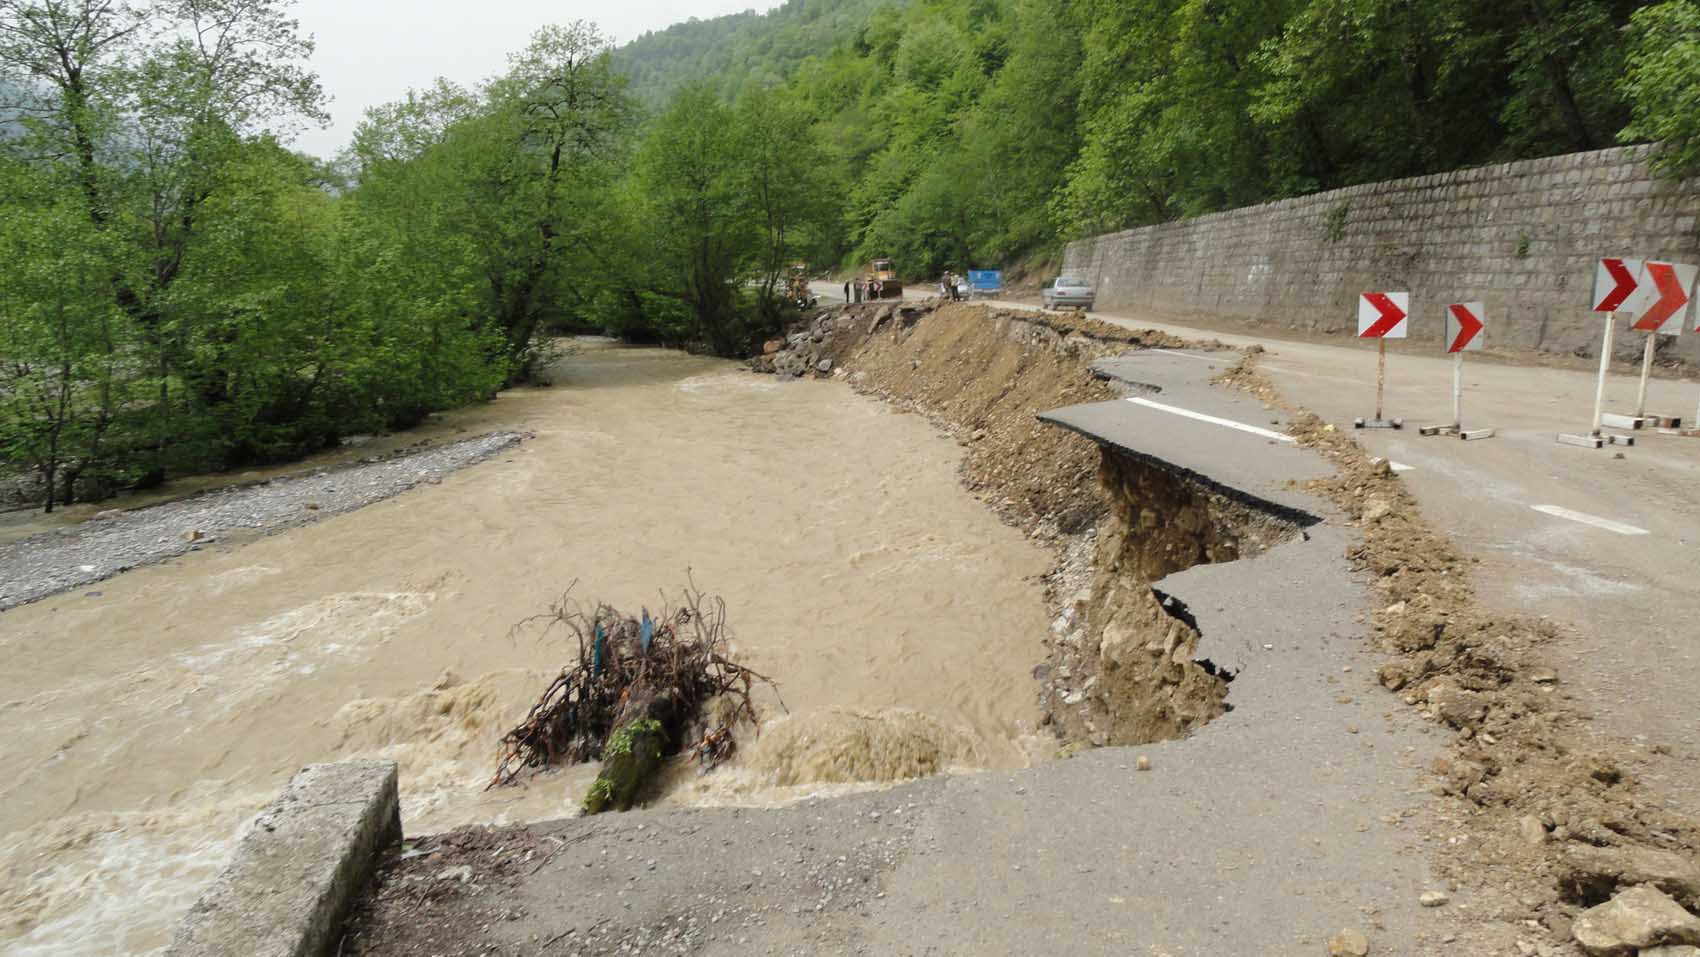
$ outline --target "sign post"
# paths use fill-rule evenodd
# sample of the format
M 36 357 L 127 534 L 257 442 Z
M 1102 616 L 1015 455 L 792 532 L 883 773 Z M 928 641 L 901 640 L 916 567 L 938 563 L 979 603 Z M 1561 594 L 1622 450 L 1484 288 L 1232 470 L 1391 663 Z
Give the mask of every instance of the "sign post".
M 1643 261 L 1620 258 L 1607 258 L 1599 260 L 1593 287 L 1593 311 L 1606 314 L 1591 428 L 1587 434 L 1560 433 L 1557 437 L 1558 443 L 1597 449 L 1608 443 L 1633 446 L 1633 436 L 1603 433 L 1603 405 L 1606 380 L 1609 370 L 1616 316 L 1619 311 L 1636 312 L 1646 299 L 1639 277 L 1642 271 Z
M 1462 425 L 1463 362 L 1465 351 L 1478 351 L 1484 346 L 1485 309 L 1481 302 L 1451 304 L 1447 308 L 1445 329 L 1447 350 L 1453 357 L 1453 419 L 1451 424 L 1419 428 L 1419 433 L 1424 436 L 1445 435 L 1457 435 L 1464 440 L 1484 439 L 1494 436 L 1494 429 L 1463 430 Z
M 1639 280 L 1648 302 L 1631 328 L 1647 334 L 1638 389 L 1635 414 L 1630 417 L 1607 412 L 1602 416 L 1604 425 L 1621 428 L 1638 429 L 1652 426 L 1675 428 L 1680 427 L 1680 417 L 1666 416 L 1648 416 L 1646 409 L 1647 388 L 1659 335 L 1678 335 L 1682 332 L 1690 305 L 1691 292 L 1700 267 L 1666 262 L 1646 261 Z
M 1404 339 L 1408 334 L 1409 296 L 1408 292 L 1369 292 L 1361 295 L 1359 301 L 1359 338 L 1372 338 L 1378 341 L 1378 361 L 1375 415 L 1371 419 L 1359 418 L 1354 421 L 1357 428 L 1378 429 L 1400 429 L 1404 425 L 1401 418 L 1384 419 L 1384 400 L 1386 373 L 1386 342 L 1387 338 Z

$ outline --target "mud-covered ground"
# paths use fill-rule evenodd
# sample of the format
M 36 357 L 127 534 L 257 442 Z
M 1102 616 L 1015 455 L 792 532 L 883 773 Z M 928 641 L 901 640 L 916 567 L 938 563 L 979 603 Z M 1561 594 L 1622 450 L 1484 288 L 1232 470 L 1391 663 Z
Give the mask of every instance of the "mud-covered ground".
M 92 522 L 45 533 L 0 546 L 0 611 L 63 591 L 98 582 L 124 571 L 157 562 L 209 545 L 230 535 L 262 535 L 364 507 L 478 462 L 518 444 L 525 436 L 509 432 L 499 432 L 341 469 L 235 487 L 166 504 L 129 511 L 110 510 Z

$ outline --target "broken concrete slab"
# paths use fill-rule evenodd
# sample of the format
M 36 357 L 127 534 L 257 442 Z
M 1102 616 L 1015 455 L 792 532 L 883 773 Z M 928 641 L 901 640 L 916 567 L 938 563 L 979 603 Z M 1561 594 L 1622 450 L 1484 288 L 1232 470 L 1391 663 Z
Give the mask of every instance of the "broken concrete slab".
M 179 924 L 167 957 L 211 957 L 239 954 L 249 957 L 320 957 L 334 952 L 344 918 L 370 878 L 379 851 L 401 840 L 396 764 L 392 762 L 355 761 L 308 766 L 296 774 L 282 794 L 259 815 L 239 846 L 234 859 Z

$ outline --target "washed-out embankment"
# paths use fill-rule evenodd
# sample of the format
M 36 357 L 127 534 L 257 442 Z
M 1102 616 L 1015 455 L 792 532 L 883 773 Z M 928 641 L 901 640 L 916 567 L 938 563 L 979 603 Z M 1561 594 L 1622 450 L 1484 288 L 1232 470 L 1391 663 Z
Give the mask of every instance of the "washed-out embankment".
M 1117 394 L 1085 373 L 1092 360 L 1130 349 L 1184 345 L 1158 333 L 1132 334 L 1093 322 L 973 307 L 879 306 L 823 317 L 759 364 L 782 373 L 842 374 L 858 388 L 925 412 L 969 443 L 965 480 L 1007 518 L 1055 547 L 1061 559 L 1050 581 L 1057 617 L 1039 675 L 1048 722 L 1069 749 L 1084 744 L 1130 744 L 1183 736 L 1230 708 L 1229 673 L 1198 657 L 1199 635 L 1182 605 L 1151 586 L 1188 567 L 1250 557 L 1297 534 L 1293 515 L 1221 495 L 1207 480 L 1034 422 L 1035 413 Z M 1474 598 L 1466 557 L 1423 522 L 1417 501 L 1381 460 L 1305 411 L 1289 407 L 1256 371 L 1253 354 L 1217 378 L 1295 416 L 1291 431 L 1337 470 L 1306 489 L 1331 501 L 1363 536 L 1346 554 L 1385 601 L 1368 623 L 1378 650 L 1390 657 L 1378 670 L 1379 683 L 1456 737 L 1432 767 L 1439 810 L 1430 822 L 1436 873 L 1478 895 L 1476 941 L 1512 936 L 1541 940 L 1538 952 L 1564 953 L 1586 911 L 1641 883 L 1693 908 L 1700 905 L 1700 826 L 1667 808 L 1583 730 L 1586 723 L 1553 691 L 1561 680 L 1541 651 L 1564 626 L 1485 610 Z M 1269 594 L 1270 608 L 1291 599 Z
M 971 307 L 890 304 L 830 311 L 790 336 L 754 365 L 784 375 L 841 376 L 858 390 L 925 414 L 965 444 L 961 478 L 977 497 L 1050 551 L 1056 563 L 1045 581 L 1055 620 L 1033 663 L 1045 723 L 1063 751 L 1091 744 L 1129 744 L 1184 736 L 1228 709 L 1231 674 L 1199 656 L 1200 634 L 1184 606 L 1152 585 L 1186 567 L 1253 557 L 1296 534 L 1292 515 L 1258 508 L 1199 479 L 1038 422 L 1038 412 L 1118 396 L 1113 386 L 1090 375 L 1091 361 L 1146 346 L 1177 347 L 1188 343 L 1062 318 Z M 1487 841 L 1451 846 L 1437 854 L 1441 872 L 1468 888 L 1472 872 L 1493 874 L 1484 918 L 1510 925 L 1532 920 L 1556 941 L 1582 909 L 1627 883 L 1647 879 L 1681 896 L 1683 875 L 1658 873 L 1683 863 L 1692 833 L 1638 796 L 1619 767 L 1597 760 L 1560 735 L 1566 722 L 1542 702 L 1547 681 L 1534 667 L 1531 646 L 1541 638 L 1526 625 L 1467 617 L 1469 598 L 1458 559 L 1417 520 L 1414 503 L 1352 443 L 1301 417 L 1300 437 L 1340 468 L 1341 474 L 1316 486 L 1366 531 L 1348 555 L 1393 601 L 1373 622 L 1393 658 L 1380 680 L 1460 736 L 1436 787 L 1458 801 L 1452 827 L 1469 831 L 1471 815 L 1499 822 Z M 357 924 L 355 952 L 405 952 L 404 941 L 477 936 L 477 928 L 434 924 L 407 908 L 409 890 L 439 879 L 458 847 L 510 848 L 545 839 L 524 829 L 469 832 L 443 840 L 423 862 L 395 864 L 385 885 L 393 890 Z M 764 733 L 759 755 L 832 754 L 839 747 Z M 908 765 L 910 774 L 940 769 L 929 757 Z M 1243 366 L 1229 380 L 1259 387 Z M 1511 744 L 1539 759 L 1518 758 Z
M 1227 497 L 1200 478 L 1041 422 L 1038 414 L 1062 407 L 1114 398 L 1126 392 L 1091 372 L 1092 361 L 1144 349 L 1200 346 L 1153 330 L 1136 333 L 1088 319 L 965 304 L 867 304 L 828 312 L 775 344 L 753 366 L 783 376 L 836 374 L 858 389 L 927 415 L 968 446 L 962 469 L 965 485 L 1003 517 L 1054 550 L 1058 564 L 1048 578 L 1048 596 L 1056 616 L 1046 642 L 1046 657 L 1034 669 L 1048 725 L 1066 752 L 1082 746 L 1126 745 L 1178 738 L 1227 710 L 1231 673 L 1198 656 L 1199 634 L 1184 605 L 1152 585 L 1186 568 L 1248 558 L 1298 533 L 1292 517 Z

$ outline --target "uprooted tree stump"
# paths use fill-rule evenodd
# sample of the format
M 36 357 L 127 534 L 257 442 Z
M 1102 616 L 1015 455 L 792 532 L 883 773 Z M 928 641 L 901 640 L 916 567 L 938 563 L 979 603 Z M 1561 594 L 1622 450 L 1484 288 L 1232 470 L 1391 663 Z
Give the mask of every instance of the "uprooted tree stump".
M 679 754 L 688 746 L 705 772 L 732 755 L 732 726 L 742 719 L 756 726 L 759 719 L 750 697 L 754 682 L 773 682 L 725 657 L 728 641 L 724 601 L 692 587 L 687 588 L 678 607 L 666 602 L 659 616 L 652 618 L 646 608 L 635 619 L 600 603 L 588 614 L 571 598 L 564 598 L 539 620 L 564 627 L 577 638 L 578 659 L 552 682 L 521 724 L 503 736 L 501 758 L 489 787 L 512 785 L 526 769 L 601 760 L 603 767 L 582 803 L 586 813 L 628 809 L 642 798 L 668 756 Z M 704 714 L 711 702 L 720 706 Z

